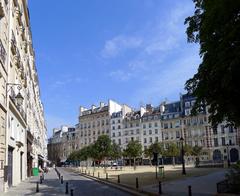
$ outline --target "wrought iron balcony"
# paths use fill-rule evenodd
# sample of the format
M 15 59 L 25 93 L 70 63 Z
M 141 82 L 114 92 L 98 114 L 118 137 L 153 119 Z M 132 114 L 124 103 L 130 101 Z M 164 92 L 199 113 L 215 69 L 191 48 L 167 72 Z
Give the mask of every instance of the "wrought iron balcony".
M 0 60 L 4 66 L 6 59 L 6 52 L 3 45 L 1 39 L 0 42 Z
M 0 4 L 0 19 L 4 17 L 5 13 L 4 15 L 4 11 L 1 1 Z

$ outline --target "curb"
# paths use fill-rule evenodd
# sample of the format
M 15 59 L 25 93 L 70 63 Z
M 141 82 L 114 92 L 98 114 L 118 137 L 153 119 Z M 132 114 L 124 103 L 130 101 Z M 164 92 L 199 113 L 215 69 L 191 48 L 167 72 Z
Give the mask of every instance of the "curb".
M 100 179 L 96 177 L 90 176 L 88 174 L 80 173 L 76 171 L 72 171 L 75 173 L 79 175 L 96 181 L 103 184 L 106 184 L 120 190 L 131 194 L 132 195 L 143 195 L 154 196 L 158 196 L 159 194 L 146 191 L 142 190 L 143 189 L 138 189 L 128 186 L 124 184 L 121 184 L 117 183 L 102 179 Z

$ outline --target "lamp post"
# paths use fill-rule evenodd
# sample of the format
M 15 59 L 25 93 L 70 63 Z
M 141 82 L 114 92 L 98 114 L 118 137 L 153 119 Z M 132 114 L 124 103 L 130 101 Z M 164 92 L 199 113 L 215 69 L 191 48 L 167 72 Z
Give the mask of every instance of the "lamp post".
M 19 90 L 18 94 L 14 97 L 16 100 L 17 105 L 20 106 L 22 105 L 24 99 L 20 92 L 21 88 L 22 88 L 21 84 L 11 83 L 6 83 L 6 95 L 8 98 L 8 94 L 9 90 L 13 89 L 13 86 L 17 86 L 18 90 Z M 10 86 L 10 89 L 8 89 L 8 86 Z
M 182 174 L 185 175 L 186 175 L 185 165 L 184 154 L 183 142 L 184 140 L 182 136 L 180 139 L 181 145 L 181 149 L 182 163 Z
M 227 146 L 227 157 L 228 167 L 230 167 L 231 163 L 230 164 L 229 151 L 229 144 L 225 145 Z

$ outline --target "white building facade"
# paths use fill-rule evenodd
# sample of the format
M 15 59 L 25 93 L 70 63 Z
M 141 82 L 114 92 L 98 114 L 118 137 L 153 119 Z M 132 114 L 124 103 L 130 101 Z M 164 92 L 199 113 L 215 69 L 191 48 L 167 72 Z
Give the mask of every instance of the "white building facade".
M 0 0 L 0 125 L 0 149 L 0 191 L 6 191 L 9 187 L 17 185 L 28 176 L 30 176 L 32 168 L 44 163 L 47 155 L 47 132 L 45 124 L 43 106 L 40 99 L 40 93 L 37 73 L 35 63 L 35 56 L 32 44 L 32 38 L 29 17 L 28 5 L 26 0 L 14 0 L 8 1 L 4 0 Z

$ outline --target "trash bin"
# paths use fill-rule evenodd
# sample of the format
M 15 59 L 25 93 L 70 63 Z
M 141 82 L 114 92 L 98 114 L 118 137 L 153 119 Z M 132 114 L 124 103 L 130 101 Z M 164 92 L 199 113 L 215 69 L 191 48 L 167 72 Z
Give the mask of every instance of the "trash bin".
M 32 169 L 33 175 L 34 176 L 38 176 L 39 174 L 39 169 L 38 168 L 34 168 Z
M 164 177 L 164 166 L 159 166 L 159 175 L 160 177 Z

